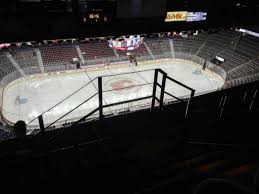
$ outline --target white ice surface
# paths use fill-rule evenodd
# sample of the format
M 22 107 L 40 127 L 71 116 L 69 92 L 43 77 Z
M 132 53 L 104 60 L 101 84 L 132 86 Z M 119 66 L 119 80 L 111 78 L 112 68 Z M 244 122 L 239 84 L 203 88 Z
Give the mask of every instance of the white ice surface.
M 108 104 L 152 95 L 153 88 L 152 84 L 154 77 L 154 71 L 136 72 L 150 69 L 161 68 L 171 77 L 179 81 L 196 90 L 196 94 L 219 89 L 224 85 L 224 80 L 216 74 L 207 70 L 199 74 L 192 73 L 197 69 L 201 69 L 201 66 L 189 61 L 173 61 L 171 62 L 163 62 L 152 65 L 150 64 L 135 66 L 116 68 L 109 68 L 95 71 L 77 72 L 64 74 L 57 76 L 47 76 L 40 78 L 22 79 L 18 82 L 11 83 L 4 89 L 2 113 L 5 119 L 13 123 L 19 120 L 23 120 L 27 123 L 47 110 L 71 94 L 79 88 L 88 83 L 89 84 L 74 95 L 44 114 L 43 119 L 46 126 L 67 113 L 90 97 L 97 93 L 98 84 L 96 79 L 90 83 L 89 82 L 99 76 L 114 75 L 116 76 L 103 77 L 103 91 L 112 90 L 112 84 L 122 80 L 129 80 L 122 86 L 143 85 L 121 90 L 103 92 L 103 104 Z M 82 117 L 93 110 L 98 107 L 98 95 L 95 96 L 78 108 L 60 120 L 62 122 L 68 121 Z M 119 109 L 130 108 L 136 108 L 142 105 L 151 104 L 151 99 L 105 108 L 104 113 L 116 113 Z M 178 97 L 190 95 L 190 91 L 172 82 L 166 82 L 166 91 Z M 26 99 L 26 103 L 17 103 L 17 95 L 22 99 Z M 36 120 L 29 125 L 38 125 L 38 121 Z M 115 74 L 132 72 L 131 74 L 115 75 Z M 159 77 L 157 82 L 161 83 L 161 77 Z M 172 98 L 166 95 L 166 99 Z

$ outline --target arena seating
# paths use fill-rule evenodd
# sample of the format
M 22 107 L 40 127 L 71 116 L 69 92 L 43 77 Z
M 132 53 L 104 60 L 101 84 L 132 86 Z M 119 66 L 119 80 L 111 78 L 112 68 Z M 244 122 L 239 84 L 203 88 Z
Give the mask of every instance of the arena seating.
M 148 46 L 153 54 L 154 55 L 158 55 L 162 54 L 166 52 L 170 52 L 169 40 L 166 38 L 153 38 L 149 39 L 146 39 L 145 42 Z
M 50 46 L 46 47 L 41 47 L 40 49 L 43 61 L 45 71 L 49 72 L 54 71 L 59 71 L 71 69 L 75 69 L 73 67 L 75 66 L 69 64 L 73 60 L 73 58 L 79 58 L 75 47 L 73 46 Z
M 184 52 L 194 54 L 198 51 L 199 47 L 205 42 L 203 41 L 206 41 L 207 36 L 204 34 L 202 34 L 198 36 L 188 36 L 188 38 L 183 38 L 182 41 L 183 41 L 182 44 L 182 50 L 181 48 L 180 52 Z
M 16 79 L 20 77 L 20 73 L 17 72 L 17 70 L 10 61 L 7 57 L 7 53 L 1 53 L 0 56 L 0 80 L 1 80 L 6 76 L 7 76 L 6 79 L 11 81 Z
M 136 52 L 138 56 L 148 56 L 149 54 L 146 47 L 145 48 L 144 44 L 142 44 L 139 46 L 140 47 L 136 49 L 135 52 L 135 54 Z
M 178 37 L 173 37 L 173 41 L 174 47 L 175 52 L 181 52 L 195 54 L 207 60 L 212 60 L 217 55 L 224 58 L 225 62 L 221 66 L 228 74 L 227 80 L 241 78 L 249 76 L 253 77 L 254 75 L 259 73 L 258 67 L 259 65 L 259 60 L 253 60 L 259 53 L 259 39 L 249 36 L 242 36 L 239 32 L 227 30 L 225 31 L 221 31 L 217 33 L 211 34 L 204 32 L 197 35 L 190 35 L 186 38 Z M 236 41 L 237 43 L 236 48 L 235 45 Z
M 233 37 L 228 34 L 222 33 L 216 33 L 214 34 L 208 34 L 208 38 L 205 44 L 201 49 L 198 54 L 198 56 L 199 56 L 208 60 L 214 59 L 216 55 L 217 55 L 223 51 L 227 48 L 230 47 L 232 41 L 235 37 L 234 35 Z
M 178 36 L 174 37 L 173 38 L 174 47 L 176 52 L 183 52 L 187 53 L 196 54 L 199 50 L 199 49 L 202 45 L 206 43 L 207 37 L 207 33 L 201 33 L 198 35 L 188 35 L 187 38 L 183 38 Z
M 111 58 L 116 57 L 112 49 L 108 46 L 107 42 L 106 42 L 100 41 L 102 42 L 98 42 L 82 44 L 79 45 L 83 56 L 86 61 L 89 60 L 102 59 L 107 58 Z
M 259 39 L 248 35 L 243 35 L 237 31 L 223 30 L 216 33 L 210 34 L 207 32 L 202 32 L 197 35 L 189 35 L 183 39 L 181 36 L 148 38 L 148 37 L 144 39 L 145 44 L 140 45 L 140 47 L 134 51 L 139 60 L 146 58 L 150 59 L 150 54 L 146 46 L 150 49 L 155 58 L 159 58 L 163 57 L 163 54 L 167 54 L 171 52 L 171 47 L 173 46 L 175 52 L 189 53 L 195 55 L 197 55 L 210 61 L 217 55 L 224 58 L 225 62 L 220 65 L 228 74 L 227 80 L 231 80 L 241 78 L 253 77 L 253 81 L 259 72 L 259 62 L 258 58 L 259 50 Z M 59 44 L 39 47 L 41 54 L 45 72 L 52 72 L 70 69 L 75 69 L 75 64 L 70 63 L 73 58 L 79 58 L 76 47 L 78 45 L 87 64 L 95 64 L 104 61 L 118 61 L 129 60 L 126 56 L 127 51 L 118 51 L 115 53 L 109 46 L 106 40 L 96 40 L 94 41 L 90 41 L 76 45 L 69 45 Z M 41 72 L 34 48 L 14 48 L 15 52 L 11 52 L 14 59 L 27 76 Z M 5 76 L 5 84 L 21 76 L 14 65 L 10 61 L 6 55 L 11 53 L 9 50 L 1 50 L 0 55 L 0 77 L 1 81 Z M 9 73 L 10 75 L 6 77 Z
M 15 136 L 12 132 L 2 130 L 1 128 L 0 130 L 0 141 L 5 140 L 11 138 Z
M 228 80 L 249 76 L 251 72 L 252 74 L 258 73 L 258 60 L 253 60 L 259 52 L 259 39 L 249 36 L 242 36 L 239 32 L 227 30 L 212 34 L 205 32 L 195 35 L 190 35 L 186 38 L 178 37 L 173 37 L 172 40 L 175 52 L 182 52 L 196 54 L 208 60 L 213 59 L 217 54 L 226 60 L 221 66 L 225 71 L 229 72 L 228 76 Z M 60 46 L 56 46 L 45 46 L 40 48 L 46 73 L 47 72 L 57 71 L 76 68 L 70 64 L 72 58 L 79 57 L 74 45 L 64 45 Z M 79 46 L 85 60 L 104 59 L 112 60 L 117 58 L 113 50 L 108 45 L 106 41 L 97 41 L 81 44 Z M 40 73 L 37 58 L 33 49 L 17 49 L 13 57 L 20 66 L 23 71 L 28 75 Z M 154 56 L 157 56 L 171 51 L 170 46 L 170 38 L 162 37 L 164 38 L 146 38 L 145 42 Z M 9 73 L 17 71 L 16 69 L 6 56 L 6 52 L 1 52 L 1 73 L 2 78 Z M 134 51 L 138 56 L 151 56 L 143 43 L 139 48 Z M 122 60 L 128 60 L 125 56 L 127 51 L 117 51 L 121 61 Z
M 250 59 L 241 53 L 232 49 L 226 49 L 225 51 L 220 54 L 220 56 L 224 58 L 227 61 L 223 63 L 222 67 L 227 71 L 228 71 L 248 61 Z
M 231 71 L 229 74 L 229 80 L 234 79 L 245 77 L 257 74 L 259 73 L 259 59 L 255 59 L 257 60 L 253 60 L 245 64 L 234 71 Z
M 17 50 L 17 51 L 13 57 L 15 60 L 20 66 L 23 71 L 28 75 L 40 73 L 40 69 L 39 68 L 36 54 L 34 50 L 33 49 L 30 49 L 26 50 Z
M 185 39 L 179 36 L 156 38 L 147 38 L 144 40 L 147 46 L 155 57 L 156 59 L 163 54 L 171 52 L 170 43 L 171 39 L 175 52 L 182 52 L 197 55 L 206 59 L 207 60 L 212 60 L 217 55 L 222 57 L 226 60 L 221 66 L 228 74 L 228 80 L 249 76 L 251 74 L 258 74 L 258 60 L 255 60 L 259 53 L 259 39 L 248 35 L 244 36 L 239 32 L 228 30 L 224 30 L 219 32 L 211 34 L 204 32 L 200 33 L 197 35 L 188 35 Z M 43 46 L 39 48 L 41 52 L 45 71 L 48 72 L 65 70 L 70 69 L 74 69 L 76 66 L 70 63 L 74 57 L 79 58 L 75 45 L 57 45 L 53 46 Z M 94 64 L 96 59 L 111 61 L 118 61 L 117 57 L 119 56 L 120 60 L 128 60 L 126 56 L 126 51 L 117 51 L 118 55 L 109 47 L 106 40 L 101 40 L 97 41 L 91 41 L 84 43 L 78 45 L 86 62 L 90 61 L 94 62 L 88 64 Z M 39 73 L 41 73 L 40 69 L 39 69 L 37 56 L 32 48 L 22 48 L 18 49 L 15 49 L 16 51 L 13 55 L 14 60 L 18 63 L 23 71 L 28 75 Z M 16 71 L 15 77 L 20 76 L 16 69 L 6 56 L 7 52 L 1 50 L 0 59 L 0 79 L 11 73 Z M 134 51 L 137 57 L 150 57 L 148 50 L 143 43 L 139 48 Z
M 248 35 L 249 36 L 241 36 L 241 37 L 238 44 L 237 49 L 238 50 L 241 52 L 245 53 L 246 55 L 250 57 L 254 57 L 258 55 L 259 49 L 259 42 L 258 38 L 253 37 Z

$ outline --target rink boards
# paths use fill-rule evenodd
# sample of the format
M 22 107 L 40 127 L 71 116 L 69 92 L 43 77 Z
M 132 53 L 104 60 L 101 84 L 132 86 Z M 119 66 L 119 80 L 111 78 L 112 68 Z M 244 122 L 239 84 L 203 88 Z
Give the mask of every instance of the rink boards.
M 6 86 L 3 91 L 2 114 L 5 120 L 11 124 L 19 120 L 23 120 L 27 123 L 40 115 L 77 90 L 81 87 L 90 82 L 87 86 L 56 107 L 45 113 L 43 117 L 45 124 L 50 123 L 62 116 L 98 92 L 98 85 L 96 77 L 103 76 L 103 105 L 152 95 L 154 73 L 153 69 L 160 68 L 166 72 L 173 78 L 195 89 L 197 94 L 218 90 L 224 85 L 224 80 L 218 75 L 208 70 L 202 71 L 200 65 L 190 61 L 182 60 L 162 59 L 164 60 L 149 61 L 143 62 L 136 66 L 130 66 L 126 62 L 107 65 L 94 66 L 84 69 L 42 74 L 29 76 L 15 80 Z M 61 123 L 73 121 L 78 119 L 90 112 L 98 106 L 98 94 L 77 109 L 66 116 L 59 121 Z M 107 108 L 104 111 L 105 114 L 117 114 L 119 111 L 139 109 L 150 106 L 151 100 L 144 100 L 139 102 L 135 102 Z M 173 83 L 167 83 L 166 87 L 166 91 L 170 92 L 178 97 L 188 96 L 190 91 Z M 38 121 L 36 120 L 28 124 L 32 127 L 38 126 Z M 165 100 L 172 100 L 170 96 L 165 96 Z M 128 89 L 119 89 L 125 87 Z

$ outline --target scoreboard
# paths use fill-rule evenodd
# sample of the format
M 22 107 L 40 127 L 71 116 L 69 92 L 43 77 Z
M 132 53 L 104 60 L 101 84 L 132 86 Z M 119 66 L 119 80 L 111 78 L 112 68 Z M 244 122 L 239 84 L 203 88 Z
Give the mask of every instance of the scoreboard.
M 106 1 L 88 0 L 79 0 L 79 12 L 80 18 L 82 23 L 104 23 L 112 21 L 116 12 L 116 2 L 114 1 Z
M 109 16 L 100 11 L 92 11 L 88 13 L 87 13 L 82 16 L 82 18 L 81 18 L 83 23 L 103 23 L 108 22 L 112 20 L 112 17 Z

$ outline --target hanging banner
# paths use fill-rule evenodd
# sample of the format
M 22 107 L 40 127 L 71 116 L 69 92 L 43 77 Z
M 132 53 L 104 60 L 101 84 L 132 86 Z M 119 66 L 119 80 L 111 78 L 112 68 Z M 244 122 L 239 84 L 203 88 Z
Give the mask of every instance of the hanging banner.
M 125 37 L 121 38 L 120 38 L 113 40 L 112 39 L 108 41 L 110 47 L 115 49 L 118 50 L 133 50 L 138 48 L 143 42 L 143 37 L 140 37 L 140 35 L 136 36 L 135 38 L 135 36 L 131 36 L 128 38 Z

